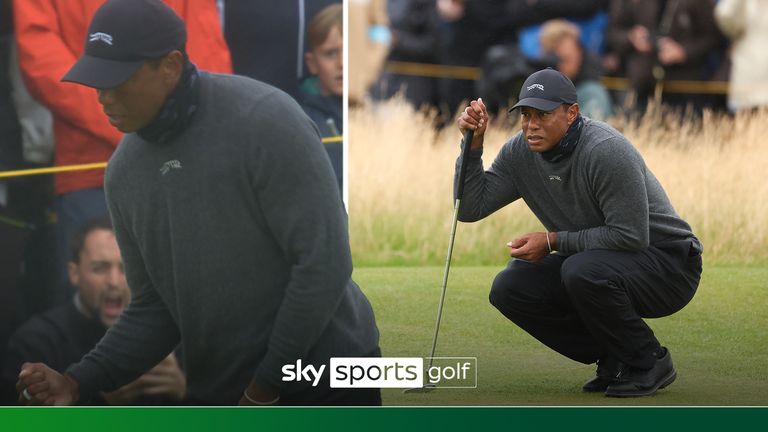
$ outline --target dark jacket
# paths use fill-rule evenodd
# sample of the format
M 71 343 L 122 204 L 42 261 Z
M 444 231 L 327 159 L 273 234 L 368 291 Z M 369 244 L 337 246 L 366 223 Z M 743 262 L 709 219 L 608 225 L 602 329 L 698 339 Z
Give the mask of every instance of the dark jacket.
M 9 0 L 0 0 L 0 171 L 19 167 L 21 163 L 21 134 L 17 116 L 11 97 L 11 88 L 9 70 L 13 30 L 10 9 L 11 5 Z
M 304 111 L 316 124 L 322 138 L 331 137 L 343 134 L 344 127 L 343 122 L 343 101 L 341 97 L 327 96 L 318 95 L 301 92 L 299 97 L 299 101 Z M 340 191 L 343 190 L 343 142 L 329 142 L 324 144 L 334 170 Z
M 301 77 L 305 75 L 304 54 L 307 50 L 304 36 L 308 25 L 313 16 L 325 7 L 340 0 L 292 0 L 276 1 L 254 0 L 224 0 L 224 32 L 231 54 L 234 73 L 250 77 L 265 82 L 281 89 L 294 97 L 298 95 L 298 87 Z
M 89 319 L 76 308 L 74 301 L 70 301 L 31 318 L 22 325 L 9 340 L 2 371 L 1 379 L 3 390 L 3 404 L 15 404 L 16 399 L 13 387 L 24 362 L 42 362 L 58 372 L 62 373 L 72 364 L 77 362 L 99 342 L 107 330 L 98 319 Z M 136 400 L 135 405 L 159 405 L 173 403 L 165 397 L 145 396 Z M 96 405 L 103 405 L 107 402 L 98 394 L 87 404 Z
M 508 25 L 515 28 L 541 23 L 551 19 L 566 17 L 577 18 L 587 18 L 602 10 L 606 9 L 608 5 L 608 0 L 538 0 L 533 2 L 529 0 L 508 0 L 505 15 L 508 20 Z
M 437 27 L 439 23 L 434 0 L 400 0 L 398 1 L 388 1 L 388 11 L 390 18 L 394 42 L 388 55 L 389 60 L 434 63 L 438 60 L 436 49 L 438 41 Z
M 388 57 L 389 61 L 411 62 L 432 64 L 440 62 L 437 49 L 439 45 L 438 27 L 439 23 L 435 0 L 389 0 L 387 4 L 387 10 L 389 15 L 393 37 Z M 381 75 L 371 94 L 376 98 L 387 99 L 402 91 L 407 101 L 418 107 L 424 104 L 438 105 L 437 79 L 433 77 L 395 74 L 384 71 Z
M 478 66 L 481 62 L 485 51 L 489 46 L 517 40 L 514 31 L 507 28 L 507 19 L 504 15 L 506 0 L 480 0 L 465 2 L 465 14 L 461 19 L 450 23 L 440 23 L 441 62 L 445 64 L 467 66 Z
M 301 92 L 298 99 L 299 102 L 306 114 L 317 124 L 321 137 L 332 137 L 343 133 L 343 102 L 342 97 L 326 96 Z M 332 130 L 328 121 L 329 119 L 333 121 L 336 131 Z
M 81 395 L 121 386 L 156 363 L 181 342 L 190 399 L 213 404 L 236 404 L 251 380 L 277 387 L 284 396 L 311 388 L 307 381 L 283 381 L 282 366 L 298 361 L 319 366 L 332 357 L 360 357 L 378 348 L 378 333 L 369 301 L 351 278 L 352 266 L 345 210 L 318 133 L 294 99 L 269 85 L 239 76 L 200 73 L 200 107 L 186 130 L 161 146 L 127 133 L 110 161 L 105 178 L 105 191 L 133 300 L 96 348 L 67 371 L 79 381 Z M 208 223 L 212 229 L 200 229 Z
M 621 56 L 624 69 L 631 86 L 641 94 L 651 92 L 655 82 L 652 72 L 654 66 L 657 62 L 657 53 L 643 54 L 636 51 L 628 39 L 628 32 L 636 25 L 646 26 L 653 37 L 668 36 L 683 45 L 687 58 L 684 63 L 665 67 L 664 79 L 679 80 L 692 80 L 703 79 L 704 66 L 711 50 L 717 47 L 721 37 L 714 20 L 712 2 L 707 0 L 617 0 L 611 3 L 609 23 L 607 31 L 607 42 L 611 50 Z M 668 13 L 670 26 L 667 31 L 659 25 Z

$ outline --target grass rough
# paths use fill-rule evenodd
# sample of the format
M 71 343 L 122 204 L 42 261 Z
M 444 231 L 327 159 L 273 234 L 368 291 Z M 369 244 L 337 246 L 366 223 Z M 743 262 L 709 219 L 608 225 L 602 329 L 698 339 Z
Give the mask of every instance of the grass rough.
M 439 131 L 433 128 L 434 114 L 416 111 L 401 100 L 394 99 L 371 107 L 352 109 L 349 115 L 350 238 L 356 264 L 368 266 L 417 265 L 442 265 L 447 247 L 453 206 L 451 192 L 455 159 L 459 153 L 460 134 L 453 124 Z M 678 213 L 690 223 L 704 245 L 706 261 L 720 264 L 768 264 L 768 181 L 764 181 L 764 171 L 768 163 L 768 146 L 764 143 L 768 132 L 768 110 L 733 117 L 705 113 L 703 119 L 680 122 L 670 118 L 649 114 L 638 121 L 611 121 L 640 151 L 650 169 L 660 180 Z M 522 201 L 517 201 L 480 222 L 460 225 L 454 254 L 458 262 L 474 265 L 489 265 L 495 263 L 506 242 L 528 232 L 544 230 Z M 492 120 L 485 141 L 484 164 L 488 167 L 502 144 L 520 129 L 513 117 Z

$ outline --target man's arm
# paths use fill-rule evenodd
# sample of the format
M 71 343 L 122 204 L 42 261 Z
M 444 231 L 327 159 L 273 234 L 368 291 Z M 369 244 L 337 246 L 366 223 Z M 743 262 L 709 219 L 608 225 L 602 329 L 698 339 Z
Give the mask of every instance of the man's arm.
M 593 249 L 630 250 L 639 250 L 649 247 L 649 207 L 645 179 L 646 167 L 639 153 L 624 138 L 604 142 L 596 146 L 590 155 L 587 170 L 590 186 L 599 207 L 604 216 L 604 225 L 578 231 L 561 231 L 556 234 L 557 250 L 570 254 Z
M 62 336 L 53 328 L 43 326 L 46 322 L 34 317 L 18 329 L 9 340 L 4 355 L 0 380 L 3 385 L 1 404 L 15 404 L 19 396 L 14 388 L 23 364 L 29 362 L 40 362 L 55 368 L 64 368 L 69 364 L 65 361 L 66 356 L 61 353 L 59 342 Z
M 133 236 L 123 224 L 121 216 L 117 207 L 110 198 L 110 176 L 108 172 L 107 177 L 107 198 L 113 222 L 115 233 L 124 263 L 127 280 L 132 292 L 131 302 L 115 324 L 109 329 L 102 340 L 78 363 L 70 367 L 67 371 L 80 385 L 81 399 L 86 400 L 99 391 L 111 391 L 132 381 L 159 363 L 178 345 L 180 338 L 179 330 L 163 301 L 155 289 L 145 268 L 142 256 Z
M 249 157 L 253 189 L 270 230 L 285 255 L 292 263 L 284 297 L 276 316 L 265 356 L 254 372 L 254 383 L 248 390 L 249 397 L 261 401 L 273 400 L 282 385 L 282 365 L 304 358 L 323 332 L 333 316 L 350 280 L 352 268 L 347 229 L 346 216 L 332 169 L 316 129 L 297 104 L 282 93 L 276 92 L 265 101 L 258 104 L 251 115 L 254 120 L 270 125 L 260 130 Z M 253 393 L 270 387 L 259 395 Z
M 186 395 L 186 379 L 173 352 L 157 365 L 137 379 L 112 392 L 102 394 L 105 401 L 110 405 L 133 405 L 137 402 L 141 402 L 141 398 L 148 397 L 163 397 L 170 401 L 181 401 Z
M 80 387 L 77 381 L 67 374 L 61 374 L 42 363 L 24 363 L 19 374 L 16 388 L 18 395 L 18 403 L 32 405 L 45 405 L 52 406 L 75 405 L 80 399 Z
M 510 174 L 510 165 L 508 147 L 503 148 L 488 171 L 484 171 L 481 158 L 483 150 L 484 136 L 488 126 L 489 117 L 482 99 L 471 101 L 469 105 L 462 113 L 456 121 L 462 136 L 467 129 L 474 129 L 474 133 L 467 168 L 463 195 L 459 213 L 459 220 L 466 222 L 473 222 L 481 219 L 520 197 Z M 461 160 L 457 159 L 455 168 L 454 185 L 454 198 L 458 187 L 459 171 Z
M 679 41 L 685 53 L 685 61 L 691 62 L 700 61 L 706 58 L 718 45 L 722 36 L 715 20 L 714 11 L 714 6 L 710 5 L 697 5 L 691 8 L 690 13 L 696 33 L 695 37 L 683 41 Z
M 65 43 L 61 36 L 60 19 L 63 19 L 50 0 L 15 0 L 14 7 L 15 30 L 18 47 L 19 65 L 30 93 L 50 110 L 56 118 L 84 130 L 111 147 L 116 147 L 122 135 L 119 131 L 110 125 L 99 104 L 95 90 L 79 85 L 60 82 L 61 78 L 76 61 L 77 56 Z
M 634 48 L 630 40 L 630 28 L 626 26 L 623 21 L 624 15 L 625 2 L 617 1 L 611 1 L 609 9 L 609 18 L 607 27 L 605 33 L 605 40 L 610 49 L 618 54 L 623 56 L 632 52 Z

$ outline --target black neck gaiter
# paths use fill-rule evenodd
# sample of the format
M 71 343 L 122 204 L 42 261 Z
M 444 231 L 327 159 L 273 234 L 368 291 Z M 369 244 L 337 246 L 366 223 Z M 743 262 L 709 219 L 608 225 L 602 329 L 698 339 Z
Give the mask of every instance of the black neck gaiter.
M 136 132 L 141 138 L 149 142 L 161 144 L 165 143 L 177 136 L 186 129 L 198 108 L 199 98 L 199 74 L 194 64 L 187 60 L 176 88 L 168 97 L 156 118 L 148 125 Z
M 583 126 L 583 119 L 580 113 L 569 128 L 564 136 L 557 145 L 550 150 L 541 153 L 543 159 L 548 162 L 555 163 L 568 157 L 576 148 Z

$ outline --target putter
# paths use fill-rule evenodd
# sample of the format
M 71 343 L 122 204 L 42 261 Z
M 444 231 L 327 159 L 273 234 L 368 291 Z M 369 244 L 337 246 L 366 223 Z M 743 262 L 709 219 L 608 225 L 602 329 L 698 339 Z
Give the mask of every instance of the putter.
M 449 241 L 448 249 L 443 276 L 441 293 L 438 307 L 436 323 L 433 336 L 429 360 L 429 364 L 427 370 L 431 369 L 436 350 L 437 341 L 447 286 L 449 272 L 458 219 L 458 214 L 463 194 L 467 163 L 474 131 L 472 130 L 467 130 L 464 136 L 460 159 L 459 174 L 455 200 L 452 224 Z M 428 384 L 421 387 L 406 389 L 402 393 L 425 393 L 430 392 L 436 389 L 435 384 Z

